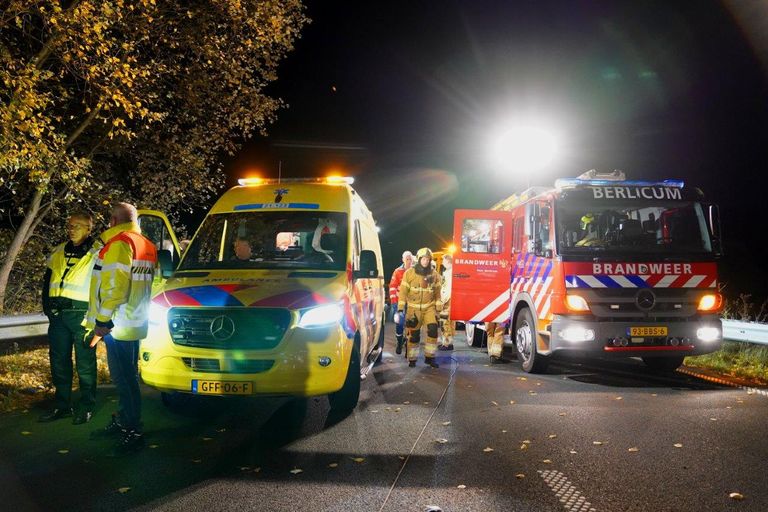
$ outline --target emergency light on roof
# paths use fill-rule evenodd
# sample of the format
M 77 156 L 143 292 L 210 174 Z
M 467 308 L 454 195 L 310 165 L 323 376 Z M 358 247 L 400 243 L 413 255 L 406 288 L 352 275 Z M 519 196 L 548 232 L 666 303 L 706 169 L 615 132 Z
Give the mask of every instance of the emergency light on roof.
M 245 178 L 237 179 L 240 186 L 269 185 L 291 183 L 312 183 L 335 184 L 348 184 L 350 185 L 354 183 L 354 178 L 352 177 L 330 176 L 332 177 L 320 178 L 299 178 L 281 179 Z
M 620 170 L 615 170 L 610 173 L 600 173 L 593 169 L 582 174 L 576 178 L 564 178 L 556 180 L 555 185 L 555 189 L 571 188 L 581 186 L 610 186 L 620 184 L 624 186 L 638 186 L 642 187 L 651 186 L 662 186 L 678 188 L 684 188 L 684 182 L 680 180 L 665 180 L 661 182 L 638 181 L 626 180 L 626 176 L 624 172 Z
M 661 186 L 677 188 L 684 188 L 684 181 L 680 180 L 665 180 L 660 182 L 640 181 L 628 180 L 624 181 L 608 180 L 584 180 L 577 178 L 565 178 L 556 180 L 555 185 L 556 189 L 572 188 L 580 186 L 612 186 L 616 185 L 645 187 L 656 186 Z

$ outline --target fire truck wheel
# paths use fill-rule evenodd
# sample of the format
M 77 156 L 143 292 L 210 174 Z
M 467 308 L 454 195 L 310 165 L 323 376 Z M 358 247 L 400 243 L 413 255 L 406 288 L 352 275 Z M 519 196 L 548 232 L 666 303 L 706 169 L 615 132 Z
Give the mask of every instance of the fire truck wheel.
M 473 347 L 478 348 L 483 348 L 486 344 L 486 332 L 484 329 L 480 329 L 477 324 L 467 323 L 465 325 L 465 332 L 467 341 L 467 345 Z
M 673 357 L 643 357 L 642 359 L 646 366 L 654 371 L 667 372 L 673 372 L 684 362 L 684 356 L 675 356 Z
M 518 314 L 516 319 L 514 337 L 516 350 L 523 370 L 528 373 L 543 373 L 546 371 L 549 361 L 547 357 L 537 353 L 537 348 L 535 326 L 530 310 L 524 307 Z
M 352 412 L 358 403 L 361 384 L 361 378 L 359 338 L 357 335 L 352 348 L 349 365 L 343 387 L 338 391 L 329 395 L 329 402 L 331 410 L 334 414 L 338 414 L 345 415 Z

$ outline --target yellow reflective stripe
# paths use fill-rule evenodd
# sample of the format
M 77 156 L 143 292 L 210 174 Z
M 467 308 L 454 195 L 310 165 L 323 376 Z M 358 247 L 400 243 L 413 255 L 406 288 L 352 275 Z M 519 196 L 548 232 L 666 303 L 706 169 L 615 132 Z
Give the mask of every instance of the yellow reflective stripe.
M 419 310 L 428 308 L 435 305 L 435 301 L 430 301 L 432 302 L 422 304 L 412 303 L 409 302 L 407 306 L 409 310 L 410 309 L 419 309 Z
M 117 263 L 113 263 L 106 265 L 102 265 L 102 271 L 108 271 L 116 269 L 122 270 L 126 272 L 130 272 L 131 271 L 131 267 L 122 263 L 116 262 Z

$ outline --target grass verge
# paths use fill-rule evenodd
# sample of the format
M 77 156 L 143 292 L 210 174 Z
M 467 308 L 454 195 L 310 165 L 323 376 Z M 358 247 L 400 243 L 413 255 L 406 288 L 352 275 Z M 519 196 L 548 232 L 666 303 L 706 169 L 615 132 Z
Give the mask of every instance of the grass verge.
M 0 413 L 18 410 L 28 409 L 36 403 L 52 398 L 53 394 L 53 389 L 51 381 L 48 347 L 44 347 L 22 352 L 16 352 L 0 356 Z M 98 384 L 110 383 L 105 348 L 101 342 L 97 348 L 97 358 Z M 77 376 L 75 371 L 73 388 L 77 388 Z
M 720 351 L 705 355 L 686 358 L 685 363 L 688 366 L 712 370 L 726 375 L 745 379 L 757 385 L 768 385 L 768 346 L 737 342 L 725 341 Z

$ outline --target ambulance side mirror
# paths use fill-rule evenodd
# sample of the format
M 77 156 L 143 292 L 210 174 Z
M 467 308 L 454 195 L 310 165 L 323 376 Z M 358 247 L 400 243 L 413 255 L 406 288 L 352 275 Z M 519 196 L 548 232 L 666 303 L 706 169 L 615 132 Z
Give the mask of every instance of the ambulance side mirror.
M 175 266 L 172 255 L 171 251 L 167 250 L 159 250 L 158 253 L 158 261 L 160 266 L 161 276 L 163 279 L 168 278 L 172 275 L 175 270 Z
M 363 278 L 375 278 L 379 276 L 379 271 L 377 265 L 376 254 L 370 250 L 363 250 L 360 254 L 360 269 L 354 272 L 354 276 L 356 279 Z

